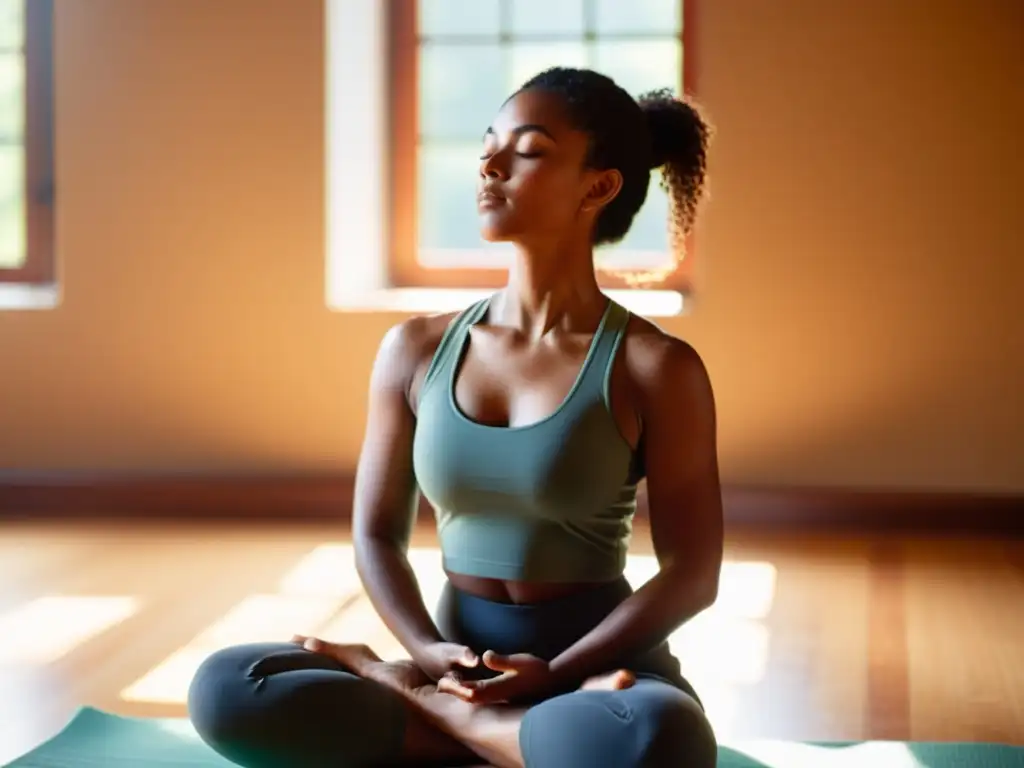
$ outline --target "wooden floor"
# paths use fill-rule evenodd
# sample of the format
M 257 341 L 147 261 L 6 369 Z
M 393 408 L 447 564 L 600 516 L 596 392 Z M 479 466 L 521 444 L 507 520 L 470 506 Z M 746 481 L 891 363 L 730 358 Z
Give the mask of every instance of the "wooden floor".
M 1024 542 L 732 533 L 718 604 L 679 632 L 672 643 L 703 698 L 722 741 L 760 738 L 821 740 L 870 739 L 994 741 L 1024 745 Z M 191 672 L 206 653 L 225 644 L 262 639 L 286 639 L 297 631 L 368 642 L 387 657 L 403 655 L 360 592 L 344 530 L 308 527 L 226 526 L 4 524 L 0 531 L 0 751 L 0 765 L 53 733 L 83 703 L 131 715 L 184 715 L 183 698 Z M 421 531 L 411 555 L 429 601 L 441 585 L 439 560 L 430 531 Z M 647 534 L 639 530 L 628 575 L 638 585 L 654 571 Z

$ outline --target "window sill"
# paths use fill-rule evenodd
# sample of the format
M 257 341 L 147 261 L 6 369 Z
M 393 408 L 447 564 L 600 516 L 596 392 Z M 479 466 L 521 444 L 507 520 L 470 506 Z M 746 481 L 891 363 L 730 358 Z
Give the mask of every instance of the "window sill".
M 327 250 L 326 305 L 331 311 L 353 313 L 433 314 L 457 311 L 494 292 L 490 289 L 393 288 L 388 286 L 389 232 L 393 225 L 387 199 L 387 169 L 391 154 L 389 139 L 389 104 L 391 85 L 388 58 L 387 3 L 364 0 L 360 2 L 327 2 L 327 81 L 326 113 L 327 133 Z M 637 315 L 651 318 L 678 316 L 689 312 L 689 300 L 676 290 L 607 290 L 607 295 Z M 478 255 L 469 258 L 470 265 L 489 262 Z M 467 253 L 462 252 L 460 266 L 466 266 Z M 451 258 L 452 250 L 440 254 Z
M 492 289 L 392 288 L 345 293 L 330 297 L 328 303 L 331 310 L 341 312 L 370 312 L 424 314 L 444 313 L 462 310 L 474 302 L 494 293 Z M 685 297 L 676 291 L 666 290 L 608 290 L 605 294 L 635 314 L 646 317 L 669 317 L 684 314 Z
M 17 310 L 44 310 L 55 309 L 60 303 L 61 296 L 59 287 L 55 284 L 26 285 L 10 283 L 6 284 L 0 283 L 0 311 Z

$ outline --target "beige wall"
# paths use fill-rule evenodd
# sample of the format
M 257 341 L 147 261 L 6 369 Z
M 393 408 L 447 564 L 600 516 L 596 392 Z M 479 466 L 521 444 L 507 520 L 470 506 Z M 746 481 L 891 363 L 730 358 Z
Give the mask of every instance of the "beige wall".
M 1024 163 L 1021 153 L 1024 6 L 1014 0 L 774 0 L 703 0 L 700 37 L 703 99 L 720 127 L 714 158 L 714 199 L 701 228 L 701 290 L 691 315 L 663 322 L 703 352 L 718 390 L 723 475 L 727 482 L 1024 491 L 1023 323 L 1014 306 L 1024 284 L 1018 210 Z M 65 300 L 55 311 L 0 313 L 0 468 L 159 471 L 319 472 L 349 470 L 358 458 L 368 374 L 378 339 L 399 316 L 331 313 L 324 305 L 323 21 L 319 0 L 61 0 L 57 3 L 59 230 Z

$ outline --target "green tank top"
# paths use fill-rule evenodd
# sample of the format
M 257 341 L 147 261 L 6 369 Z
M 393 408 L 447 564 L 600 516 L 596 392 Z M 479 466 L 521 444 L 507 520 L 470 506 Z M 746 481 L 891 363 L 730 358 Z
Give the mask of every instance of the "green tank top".
M 620 434 L 609 407 L 609 379 L 614 359 L 629 319 L 628 310 L 610 300 L 574 385 L 558 409 L 542 421 L 519 427 L 496 427 L 473 421 L 460 410 L 455 399 L 455 378 L 466 349 L 470 327 L 485 318 L 491 299 L 485 299 L 464 310 L 449 325 L 429 366 L 419 397 L 413 452 L 414 471 L 421 492 L 434 508 L 444 567 L 451 572 L 495 579 L 541 582 L 602 582 L 617 578 L 624 569 L 636 505 L 637 484 L 643 475 L 642 461 Z

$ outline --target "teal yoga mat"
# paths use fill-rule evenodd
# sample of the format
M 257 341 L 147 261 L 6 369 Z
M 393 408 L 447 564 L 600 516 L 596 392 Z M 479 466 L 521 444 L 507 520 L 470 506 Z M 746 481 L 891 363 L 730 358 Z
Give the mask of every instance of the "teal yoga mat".
M 152 768 L 172 766 L 214 768 L 232 766 L 199 741 L 187 720 L 127 718 L 83 707 L 59 734 L 27 755 L 8 764 L 7 768 Z M 1024 768 L 1024 749 L 992 744 L 871 742 L 846 743 L 751 742 L 722 746 L 718 768 L 901 768 Z

